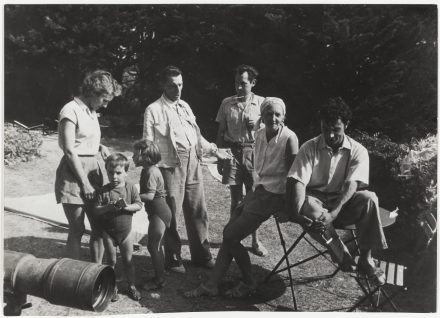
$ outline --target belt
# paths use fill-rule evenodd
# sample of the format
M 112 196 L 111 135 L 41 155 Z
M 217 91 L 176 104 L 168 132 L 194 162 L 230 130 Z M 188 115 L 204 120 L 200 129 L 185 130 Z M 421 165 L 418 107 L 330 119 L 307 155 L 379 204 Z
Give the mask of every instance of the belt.
M 81 157 L 94 157 L 98 154 L 79 154 L 76 156 Z
M 252 147 L 252 149 L 255 145 L 255 143 L 253 142 L 233 142 L 225 141 L 224 144 L 226 147 L 235 148 L 241 148 Z

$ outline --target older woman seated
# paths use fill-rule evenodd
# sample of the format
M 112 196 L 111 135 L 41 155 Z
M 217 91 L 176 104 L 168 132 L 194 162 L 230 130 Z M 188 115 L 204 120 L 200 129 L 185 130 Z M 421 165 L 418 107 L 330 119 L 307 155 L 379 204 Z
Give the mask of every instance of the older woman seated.
M 186 297 L 214 296 L 218 295 L 218 285 L 234 258 L 240 269 L 243 277 L 238 285 L 226 292 L 227 296 L 237 298 L 246 296 L 256 291 L 257 283 L 251 272 L 251 262 L 246 248 L 241 244 L 241 240 L 251 234 L 265 221 L 275 213 L 284 209 L 284 198 L 286 190 L 286 183 L 287 173 L 298 151 L 298 140 L 296 134 L 284 125 L 286 109 L 284 102 L 280 99 L 275 97 L 267 97 L 261 105 L 261 114 L 265 127 L 256 132 L 255 157 L 255 170 L 257 177 L 253 190 L 248 193 L 242 203 L 235 210 L 233 215 L 223 231 L 223 241 L 216 260 L 215 266 L 207 282 L 201 284 L 195 289 L 185 293 Z

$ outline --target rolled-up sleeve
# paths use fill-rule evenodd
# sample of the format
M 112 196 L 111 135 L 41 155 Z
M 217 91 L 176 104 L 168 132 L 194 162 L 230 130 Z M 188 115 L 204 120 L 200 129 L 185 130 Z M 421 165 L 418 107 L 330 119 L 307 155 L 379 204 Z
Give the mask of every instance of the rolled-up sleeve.
M 306 185 L 309 183 L 312 175 L 313 167 L 313 162 L 310 150 L 309 144 L 306 143 L 300 148 L 296 157 L 288 173 L 288 178 L 293 178 L 298 181 Z
M 359 187 L 367 187 L 369 183 L 369 160 L 368 151 L 364 147 L 360 147 L 357 149 L 353 150 L 352 154 L 347 173 L 346 181 L 355 181 L 359 182 Z
M 154 127 L 153 129 L 154 123 L 153 117 L 151 111 L 148 106 L 147 107 L 144 114 L 143 131 L 142 138 L 145 139 L 152 141 L 154 141 Z

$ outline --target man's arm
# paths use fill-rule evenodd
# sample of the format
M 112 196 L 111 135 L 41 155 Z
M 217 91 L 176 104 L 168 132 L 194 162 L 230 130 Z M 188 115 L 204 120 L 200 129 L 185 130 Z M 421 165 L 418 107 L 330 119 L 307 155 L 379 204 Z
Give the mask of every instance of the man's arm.
M 153 125 L 154 127 L 154 122 L 152 114 L 148 106 L 144 114 L 143 131 L 142 138 L 145 139 L 152 141 L 154 141 L 154 130 Z
M 309 218 L 301 214 L 300 212 L 304 203 L 306 194 L 306 187 L 304 184 L 293 178 L 288 178 L 286 185 L 286 211 L 288 215 L 290 221 L 300 224 L 300 225 L 308 227 L 313 222 Z
M 346 181 L 343 186 L 342 192 L 339 198 L 338 199 L 336 207 L 333 209 L 328 213 L 323 214 L 319 220 L 325 225 L 327 225 L 336 219 L 342 208 L 352 197 L 357 190 L 358 186 L 358 182 L 356 181 Z

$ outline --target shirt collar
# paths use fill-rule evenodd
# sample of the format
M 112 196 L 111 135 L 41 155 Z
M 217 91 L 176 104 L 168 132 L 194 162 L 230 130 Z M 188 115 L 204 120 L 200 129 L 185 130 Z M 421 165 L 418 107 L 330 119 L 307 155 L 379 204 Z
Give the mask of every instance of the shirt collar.
M 73 98 L 76 103 L 84 110 L 88 113 L 91 114 L 95 112 L 95 111 L 89 108 L 80 98 L 76 97 Z
M 166 105 L 170 107 L 176 106 L 179 105 L 179 100 L 175 101 L 172 101 L 165 96 L 165 94 L 162 94 L 161 99 L 162 97 L 162 102 Z
M 250 102 L 250 104 L 256 105 L 256 102 L 254 98 L 254 93 L 251 93 Z M 239 96 L 235 95 L 233 100 L 233 104 L 236 105 L 238 105 L 238 97 Z
M 318 141 L 318 149 L 320 150 L 326 148 L 331 148 L 326 144 L 325 139 L 323 134 L 321 134 Z M 341 147 L 339 148 L 343 148 L 351 150 L 351 144 L 346 135 L 344 135 L 344 139 Z

